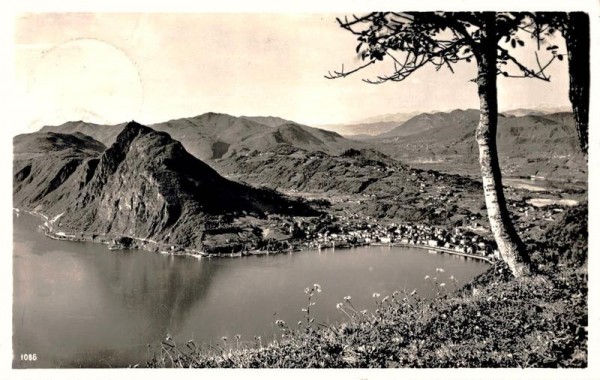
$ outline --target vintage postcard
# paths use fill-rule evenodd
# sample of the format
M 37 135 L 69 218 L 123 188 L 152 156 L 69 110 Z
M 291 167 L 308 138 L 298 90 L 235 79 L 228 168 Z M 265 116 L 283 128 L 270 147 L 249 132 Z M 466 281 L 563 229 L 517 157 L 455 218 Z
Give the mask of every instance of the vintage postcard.
M 205 371 L 209 369 L 354 369 L 335 375 L 361 378 L 408 376 L 446 378 L 446 372 L 423 369 L 462 369 L 456 375 L 497 377 L 594 378 L 594 313 L 592 269 L 595 261 L 589 251 L 594 214 L 589 209 L 598 144 L 589 138 L 599 117 L 591 105 L 596 86 L 598 3 L 581 1 L 568 6 L 540 2 L 525 6 L 512 1 L 501 9 L 472 2 L 454 5 L 381 3 L 368 8 L 361 4 L 286 9 L 269 3 L 255 7 L 155 8 L 136 5 L 131 8 L 10 8 L 8 50 L 10 122 L 6 127 L 5 214 L 13 236 L 7 235 L 5 258 L 7 333 L 4 343 L 7 377 L 115 376 L 164 376 L 163 368 L 178 369 L 174 376 L 288 376 L 281 372 Z M 324 375 L 331 372 L 300 372 L 292 376 Z M 122 369 L 98 374 L 98 368 Z

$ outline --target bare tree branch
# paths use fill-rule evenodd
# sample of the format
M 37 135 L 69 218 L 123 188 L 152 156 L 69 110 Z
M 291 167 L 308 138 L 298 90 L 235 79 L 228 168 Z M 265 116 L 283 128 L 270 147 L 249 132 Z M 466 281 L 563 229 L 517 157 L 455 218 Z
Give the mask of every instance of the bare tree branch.
M 357 67 L 350 71 L 346 72 L 344 70 L 344 65 L 342 65 L 342 67 L 341 71 L 333 71 L 333 74 L 330 70 L 327 75 L 323 76 L 328 79 L 332 79 L 341 78 L 348 76 L 358 71 L 363 69 L 368 66 L 375 63 L 377 61 L 373 60 L 372 60 L 361 66 Z
M 501 58 L 502 59 L 509 61 L 516 65 L 519 70 L 523 73 L 523 76 L 511 74 L 504 72 L 502 72 L 505 77 L 521 78 L 526 77 L 534 78 L 539 79 L 545 81 L 550 81 L 550 77 L 545 74 L 545 69 L 551 64 L 555 57 L 552 58 L 547 64 L 542 67 L 539 61 L 538 57 L 536 52 L 536 58 L 538 65 L 539 70 L 536 71 L 525 66 L 515 58 L 509 54 L 508 50 L 498 46 L 498 50 L 502 53 Z

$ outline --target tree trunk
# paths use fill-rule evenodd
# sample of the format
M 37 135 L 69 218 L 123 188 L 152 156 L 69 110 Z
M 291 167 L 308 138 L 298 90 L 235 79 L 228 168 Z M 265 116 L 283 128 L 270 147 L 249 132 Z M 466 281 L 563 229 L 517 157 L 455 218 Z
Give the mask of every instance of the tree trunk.
M 565 38 L 568 55 L 570 85 L 569 90 L 569 98 L 572 105 L 581 150 L 587 157 L 588 151 L 589 98 L 590 88 L 590 23 L 588 14 L 581 12 L 572 12 L 567 14 L 567 19 L 563 34 Z
M 478 71 L 477 83 L 480 102 L 480 118 L 476 133 L 476 140 L 478 144 L 480 157 L 479 158 L 482 176 L 483 187 L 487 211 L 491 229 L 499 250 L 502 259 L 507 263 L 515 277 L 519 277 L 529 274 L 526 256 L 525 247 L 518 235 L 513 225 L 507 208 L 502 184 L 500 167 L 496 143 L 497 120 L 498 116 L 497 91 L 496 79 L 497 75 L 496 59 L 497 55 L 497 45 L 495 16 L 492 12 L 483 16 L 486 20 L 482 32 L 480 47 L 477 57 Z

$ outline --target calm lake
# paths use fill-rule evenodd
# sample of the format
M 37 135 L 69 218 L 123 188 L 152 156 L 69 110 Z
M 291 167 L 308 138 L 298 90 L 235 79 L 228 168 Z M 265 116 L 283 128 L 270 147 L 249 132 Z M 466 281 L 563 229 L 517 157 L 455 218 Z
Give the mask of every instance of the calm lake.
M 41 223 L 38 218 L 23 213 L 13 216 L 14 234 L 13 271 L 14 275 L 13 334 L 14 368 L 51 367 L 122 367 L 139 363 L 142 367 L 148 358 L 148 343 L 155 349 L 168 333 L 181 343 L 193 338 L 197 342 L 224 344 L 220 337 L 227 336 L 230 344 L 235 341 L 234 336 L 240 333 L 242 341 L 253 341 L 255 336 L 261 336 L 264 343 L 280 332 L 274 321 L 281 318 L 293 327 L 302 316 L 301 308 L 306 307 L 307 299 L 303 289 L 316 283 L 320 284 L 323 291 L 315 296 L 313 311 L 317 323 L 343 319 L 343 314 L 334 306 L 349 294 L 358 309 L 374 309 L 372 294 L 377 292 L 384 296 L 403 288 L 416 289 L 423 295 L 432 295 L 431 285 L 424 279 L 424 275 L 436 275 L 435 268 L 442 268 L 446 271 L 437 275 L 445 283 L 452 274 L 461 285 L 487 269 L 488 263 L 417 249 L 394 247 L 366 247 L 342 250 L 307 251 L 270 256 L 198 260 L 194 258 L 169 256 L 137 250 L 109 251 L 105 245 L 50 240 L 36 227 Z M 21 354 L 36 354 L 37 361 L 21 361 Z

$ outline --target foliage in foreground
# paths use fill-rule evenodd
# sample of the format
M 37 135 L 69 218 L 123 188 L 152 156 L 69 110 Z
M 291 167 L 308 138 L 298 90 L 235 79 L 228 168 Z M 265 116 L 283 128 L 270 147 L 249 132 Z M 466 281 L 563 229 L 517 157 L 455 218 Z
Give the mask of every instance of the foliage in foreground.
M 304 322 L 292 328 L 283 321 L 276 321 L 283 333 L 279 339 L 265 345 L 258 339 L 254 342 L 239 342 L 239 335 L 234 342 L 217 347 L 200 347 L 191 341 L 183 345 L 176 343 L 170 338 L 163 342 L 161 352 L 150 359 L 148 367 L 173 367 L 315 368 L 420 367 L 587 367 L 587 266 L 581 263 L 581 257 L 587 257 L 587 244 L 573 246 L 585 253 L 574 255 L 567 252 L 559 259 L 553 252 L 549 257 L 542 254 L 537 255 L 538 264 L 546 259 L 537 275 L 518 279 L 513 278 L 505 264 L 500 262 L 459 290 L 447 292 L 448 285 L 437 282 L 440 270 L 430 278 L 426 277 L 437 290 L 437 297 L 428 301 L 415 292 L 401 291 L 382 298 L 380 294 L 374 294 L 376 310 L 370 312 L 355 310 L 349 296 L 337 305 L 340 312 L 345 314 L 345 321 L 328 326 L 316 325 L 310 315 L 310 308 L 321 289 L 317 284 L 307 289 L 308 299 Z M 583 232 L 587 235 L 587 206 L 584 211 L 576 209 L 564 218 L 568 219 L 580 213 L 586 220 L 577 217 L 572 221 L 582 226 Z M 550 252 L 564 238 L 565 228 L 550 228 L 549 232 L 563 231 L 556 239 L 548 238 Z M 576 233 L 579 239 L 587 238 Z

